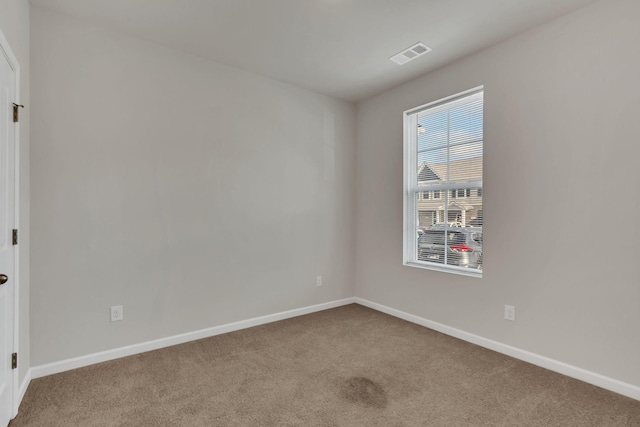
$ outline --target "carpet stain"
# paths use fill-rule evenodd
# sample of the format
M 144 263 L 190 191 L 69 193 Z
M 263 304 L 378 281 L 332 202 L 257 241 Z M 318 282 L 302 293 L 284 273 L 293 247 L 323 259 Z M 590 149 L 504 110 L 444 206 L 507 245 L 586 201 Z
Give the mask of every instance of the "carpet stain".
M 342 384 L 341 391 L 342 397 L 353 403 L 362 404 L 368 407 L 385 408 L 388 401 L 386 393 L 382 386 L 366 377 L 350 377 Z

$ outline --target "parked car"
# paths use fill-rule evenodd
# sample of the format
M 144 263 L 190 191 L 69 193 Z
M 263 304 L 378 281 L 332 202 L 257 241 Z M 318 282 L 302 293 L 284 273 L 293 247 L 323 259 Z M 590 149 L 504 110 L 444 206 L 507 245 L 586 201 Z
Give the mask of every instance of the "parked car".
M 429 229 L 429 227 L 418 227 L 417 230 L 417 237 L 419 238 L 424 232 L 424 231 Z
M 469 225 L 473 227 L 482 227 L 483 225 L 483 221 L 482 217 L 478 218 L 475 218 L 469 221 Z
M 474 227 L 455 228 L 440 226 L 432 226 L 429 230 L 425 230 L 422 235 L 418 238 L 418 260 L 444 264 L 446 259 L 446 264 L 462 267 L 482 269 L 482 228 Z M 445 245 L 447 249 L 445 258 Z
M 454 222 L 449 222 L 446 224 L 442 222 L 439 222 L 432 225 L 431 227 L 443 227 L 446 225 L 448 225 L 450 227 L 463 227 L 462 223 L 458 221 L 452 221 Z

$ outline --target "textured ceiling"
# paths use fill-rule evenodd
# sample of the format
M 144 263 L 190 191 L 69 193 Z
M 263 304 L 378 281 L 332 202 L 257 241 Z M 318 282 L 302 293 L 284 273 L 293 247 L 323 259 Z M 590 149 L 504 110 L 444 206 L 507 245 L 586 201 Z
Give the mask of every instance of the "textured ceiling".
M 449 63 L 525 30 L 595 1 L 591 0 L 30 0 L 31 4 L 85 19 L 93 23 L 229 65 L 349 101 L 359 101 Z M 426 43 L 433 51 L 400 67 L 387 58 L 419 41 Z

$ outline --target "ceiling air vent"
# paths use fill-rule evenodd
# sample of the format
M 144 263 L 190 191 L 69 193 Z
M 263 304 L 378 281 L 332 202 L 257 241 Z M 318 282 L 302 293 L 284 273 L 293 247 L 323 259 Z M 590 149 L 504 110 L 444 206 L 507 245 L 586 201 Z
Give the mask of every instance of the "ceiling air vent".
M 432 49 L 422 43 L 418 43 L 414 45 L 391 57 L 389 59 L 397 64 L 402 65 L 418 57 L 431 51 Z

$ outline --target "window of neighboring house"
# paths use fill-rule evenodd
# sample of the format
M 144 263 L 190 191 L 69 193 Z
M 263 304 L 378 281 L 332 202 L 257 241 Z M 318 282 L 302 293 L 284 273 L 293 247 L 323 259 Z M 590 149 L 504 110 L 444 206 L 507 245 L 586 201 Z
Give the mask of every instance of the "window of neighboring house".
M 422 191 L 422 199 L 427 200 L 429 199 L 429 193 L 428 191 L 424 191 L 423 193 Z
M 459 198 L 470 197 L 471 191 L 471 189 L 457 189 L 455 190 L 451 190 L 451 198 Z
M 483 87 L 472 90 L 404 112 L 404 202 L 405 221 L 404 232 L 404 264 L 411 266 L 482 277 L 482 227 L 483 131 Z M 430 191 L 433 199 L 441 200 L 428 209 L 433 209 L 432 221 L 418 209 L 418 199 L 427 199 Z M 476 189 L 478 197 L 471 197 L 471 189 Z

